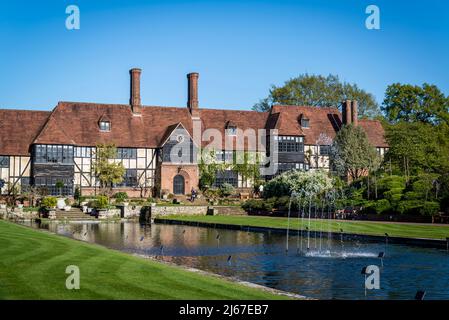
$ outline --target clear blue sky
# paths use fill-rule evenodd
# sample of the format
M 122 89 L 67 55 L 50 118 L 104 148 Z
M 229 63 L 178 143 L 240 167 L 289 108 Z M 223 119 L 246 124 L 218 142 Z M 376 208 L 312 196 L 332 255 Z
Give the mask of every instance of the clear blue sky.
M 0 108 L 52 109 L 58 101 L 78 101 L 112 103 L 129 103 L 129 79 L 128 70 L 132 67 L 142 67 L 142 100 L 146 105 L 186 106 L 186 73 L 194 71 L 200 72 L 199 98 L 201 107 L 236 109 L 248 109 L 260 99 L 266 97 L 271 84 L 281 85 L 285 80 L 305 72 L 326 75 L 330 73 L 339 75 L 342 80 L 355 83 L 375 95 L 380 103 L 387 85 L 394 82 L 421 84 L 425 82 L 436 84 L 448 95 L 449 91 L 449 1 L 336 0 L 278 1 L 181 1 L 97 0 L 13 1 L 0 1 Z M 65 8 L 70 4 L 77 4 L 81 11 L 81 30 L 70 31 L 65 28 Z M 365 25 L 365 7 L 374 3 L 381 9 L 381 30 L 366 30 Z

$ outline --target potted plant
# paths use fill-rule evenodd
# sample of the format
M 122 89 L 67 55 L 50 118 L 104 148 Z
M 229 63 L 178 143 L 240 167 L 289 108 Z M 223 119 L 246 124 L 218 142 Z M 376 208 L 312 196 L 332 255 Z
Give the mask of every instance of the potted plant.
M 41 210 L 39 210 L 40 215 L 42 213 L 46 215 L 56 207 L 57 203 L 57 198 L 49 196 L 50 197 L 44 197 L 41 202 Z
M 163 189 L 162 192 L 162 198 L 165 200 L 169 199 L 168 198 L 168 196 L 170 193 L 168 189 Z
M 107 196 L 101 195 L 103 196 L 98 196 L 97 200 L 95 202 L 95 209 L 99 211 L 103 211 L 107 210 L 108 206 L 109 206 L 109 202 Z
M 54 209 L 57 205 L 57 200 L 55 197 L 49 196 L 48 197 L 44 197 L 41 202 L 41 207 L 42 207 L 49 210 L 52 209 Z
M 67 199 L 65 199 L 65 205 L 64 210 L 66 211 L 70 211 L 71 209 L 70 201 L 67 197 Z
M 128 200 L 127 202 L 128 196 L 126 192 L 118 192 L 114 195 L 115 201 L 118 204 L 123 204 L 126 208 L 129 204 Z

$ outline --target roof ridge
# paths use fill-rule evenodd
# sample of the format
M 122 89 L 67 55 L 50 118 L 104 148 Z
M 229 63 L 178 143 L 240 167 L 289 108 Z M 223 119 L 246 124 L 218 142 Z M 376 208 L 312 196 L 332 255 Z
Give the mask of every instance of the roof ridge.
M 47 120 L 45 124 L 33 140 L 33 144 L 36 143 L 39 138 L 48 128 L 50 122 L 53 118 L 56 122 L 54 115 L 58 109 L 59 105 L 60 107 L 59 102 L 58 104 L 52 111 Z M 56 129 L 60 131 L 68 140 L 73 141 L 65 132 L 64 130 L 61 130 L 61 128 L 57 126 L 56 125 Z
M 324 109 L 337 110 L 339 113 L 339 111 L 338 107 L 334 106 L 329 107 L 327 106 L 314 106 L 296 105 L 280 104 L 276 104 L 271 107 L 287 107 L 302 108 L 313 109 L 326 110 Z
M 21 109 L 14 109 L 4 108 L 0 108 L 0 111 L 12 111 L 17 112 L 17 111 L 21 112 L 25 112 L 42 113 L 50 113 L 53 111 L 51 110 L 47 110 L 49 111 L 43 110 L 37 110 Z

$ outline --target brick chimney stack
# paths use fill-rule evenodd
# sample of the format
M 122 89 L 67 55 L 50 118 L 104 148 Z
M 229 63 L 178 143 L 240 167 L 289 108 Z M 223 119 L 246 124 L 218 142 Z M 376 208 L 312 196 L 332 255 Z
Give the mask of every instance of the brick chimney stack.
M 188 100 L 187 105 L 191 114 L 196 117 L 199 116 L 199 112 L 198 91 L 198 82 L 199 74 L 197 73 L 189 73 L 188 75 L 187 73 L 188 83 Z
M 130 70 L 130 79 L 131 77 L 130 86 L 130 103 L 132 111 L 135 114 L 141 114 L 141 104 L 140 87 L 140 83 L 141 69 L 137 68 L 134 68 Z
M 353 102 L 352 100 L 351 112 L 351 120 L 354 126 L 357 126 L 358 124 L 358 103 L 355 99 Z
M 346 125 L 351 123 L 352 119 L 352 105 L 351 100 L 347 100 L 343 102 L 342 109 L 342 121 L 343 125 Z

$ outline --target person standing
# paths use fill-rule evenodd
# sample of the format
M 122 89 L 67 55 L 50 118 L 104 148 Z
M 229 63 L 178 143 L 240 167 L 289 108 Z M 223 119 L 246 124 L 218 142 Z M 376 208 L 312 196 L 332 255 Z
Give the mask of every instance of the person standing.
M 261 184 L 258 189 L 259 197 L 262 197 L 263 195 L 264 188 L 262 184 Z

